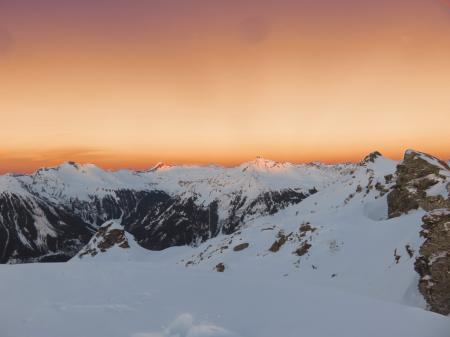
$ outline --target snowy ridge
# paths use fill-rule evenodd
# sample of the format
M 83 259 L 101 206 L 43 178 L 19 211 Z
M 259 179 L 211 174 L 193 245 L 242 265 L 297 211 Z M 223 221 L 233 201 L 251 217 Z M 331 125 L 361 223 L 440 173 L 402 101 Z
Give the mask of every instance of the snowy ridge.
M 145 182 L 134 172 L 125 170 L 117 171 L 106 171 L 92 164 L 80 164 L 68 162 L 56 167 L 41 169 L 28 176 L 23 176 L 19 177 L 20 181 L 29 186 L 32 191 L 41 196 L 53 201 L 60 202 L 67 202 L 73 199 L 83 200 L 88 201 L 93 196 L 101 197 L 112 193 L 112 191 L 120 189 L 135 189 L 142 190 L 147 188 Z
M 255 195 L 262 191 L 275 189 L 296 188 L 308 189 L 313 187 L 317 188 L 332 181 L 352 165 L 296 165 L 288 163 L 280 163 L 260 158 L 233 168 L 226 168 L 218 166 L 170 166 L 160 162 L 148 171 L 140 172 L 135 172 L 127 170 L 115 171 L 106 171 L 92 164 L 80 164 L 68 162 L 56 167 L 41 169 L 30 175 L 24 175 L 16 177 L 10 176 L 10 180 L 16 179 L 31 188 L 35 193 L 53 200 L 68 200 L 75 198 L 88 201 L 90 196 L 103 196 L 115 190 L 124 189 L 144 190 L 157 189 L 176 194 L 184 192 L 199 196 L 206 202 L 222 194 L 231 193 L 243 190 L 250 195 Z
M 4 194 L 5 193 L 25 196 L 29 195 L 29 193 L 24 185 L 18 177 L 22 177 L 10 174 L 0 175 L 0 193 Z

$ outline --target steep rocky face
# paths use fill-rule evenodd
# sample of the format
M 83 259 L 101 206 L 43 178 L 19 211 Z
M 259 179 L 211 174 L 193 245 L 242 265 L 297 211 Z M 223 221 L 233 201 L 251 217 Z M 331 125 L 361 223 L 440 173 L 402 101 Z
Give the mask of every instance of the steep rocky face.
M 406 213 L 411 210 L 421 208 L 427 211 L 439 208 L 450 208 L 450 199 L 440 194 L 436 194 L 432 195 L 428 193 L 429 189 L 438 184 L 447 184 L 448 177 L 450 176 L 450 169 L 446 163 L 434 157 L 419 152 L 411 151 L 407 151 L 402 162 L 397 166 L 396 177 L 396 184 L 393 189 L 388 195 L 388 211 L 389 217 L 396 217 Z
M 221 225 L 222 231 L 226 234 L 231 234 L 253 216 L 269 215 L 274 214 L 283 209 L 291 205 L 297 204 L 309 196 L 317 192 L 318 191 L 314 188 L 307 192 L 299 191 L 292 189 L 287 189 L 280 191 L 268 191 L 261 194 L 254 199 L 249 201 L 239 193 L 231 203 L 227 218 L 221 221 Z
M 373 163 L 375 162 L 377 158 L 382 157 L 382 154 L 378 151 L 374 151 L 366 156 L 360 163 L 361 166 L 363 166 L 369 163 Z
M 420 208 L 428 212 L 422 219 L 423 224 L 421 234 L 425 240 L 420 249 L 415 262 L 415 270 L 420 274 L 419 289 L 431 310 L 446 315 L 450 313 L 450 198 L 449 184 L 450 176 L 450 169 L 447 163 L 429 155 L 413 151 L 407 151 L 402 163 L 397 166 L 396 177 L 396 185 L 388 195 L 388 207 L 389 217 L 396 217 L 415 209 Z
M 450 210 L 434 210 L 423 217 L 423 229 L 420 235 L 426 239 L 419 251 L 420 255 L 416 260 L 415 267 L 420 276 L 419 289 L 426 300 L 431 310 L 446 315 L 450 314 Z
M 274 214 L 278 212 L 278 211 L 291 205 L 297 204 L 309 196 L 317 192 L 318 191 L 314 188 L 306 192 L 301 192 L 290 189 L 284 190 L 282 191 L 266 192 L 262 194 L 257 198 L 251 202 L 245 213 L 252 215 L 257 213 L 265 215 L 266 214 Z
M 174 197 L 162 191 L 151 191 L 117 190 L 101 198 L 94 196 L 91 202 L 81 201 L 71 202 L 71 210 L 87 222 L 99 225 L 107 221 L 122 218 L 121 225 L 129 232 L 134 235 L 137 242 L 145 248 L 152 250 L 161 250 L 172 246 L 189 245 L 196 245 L 219 233 L 217 209 L 217 204 L 213 202 L 205 207 L 197 205 L 194 198 L 183 199 L 179 197 Z
M 0 246 L 1 250 L 0 263 L 29 262 L 39 262 L 66 261 L 79 251 L 88 241 L 94 231 L 94 229 L 77 216 L 72 214 L 63 208 L 59 208 L 35 197 L 9 193 L 1 193 L 0 198 Z
M 178 245 L 194 245 L 218 234 L 217 204 L 213 203 L 207 207 L 196 206 L 195 200 L 175 198 L 161 191 L 144 191 L 118 190 L 101 198 L 93 196 L 90 202 L 75 199 L 68 204 L 57 204 L 29 193 L 15 194 L 4 192 L 0 196 L 0 263 L 45 262 L 59 262 L 66 261 L 74 256 L 87 244 L 99 225 L 109 220 L 122 218 L 122 225 L 130 232 L 136 235 L 136 241 L 144 247 L 153 250 L 159 250 Z
M 219 234 L 217 207 L 217 203 L 214 202 L 207 207 L 198 206 L 192 197 L 186 200 L 179 198 L 173 198 L 163 192 L 154 191 L 148 193 L 137 202 L 133 211 L 124 216 L 122 223 L 125 229 L 133 235 L 138 243 L 145 248 L 153 250 L 161 250 L 172 246 L 189 245 L 195 245 Z
M 122 218 L 121 217 L 125 214 L 133 212 L 137 205 L 150 194 L 158 194 L 158 191 L 141 191 L 123 189 L 119 190 L 115 190 L 106 195 L 101 197 L 97 196 L 91 196 L 90 201 L 79 200 L 77 199 L 71 201 L 66 207 L 70 208 L 71 212 L 82 218 L 86 222 L 98 226 L 109 220 Z

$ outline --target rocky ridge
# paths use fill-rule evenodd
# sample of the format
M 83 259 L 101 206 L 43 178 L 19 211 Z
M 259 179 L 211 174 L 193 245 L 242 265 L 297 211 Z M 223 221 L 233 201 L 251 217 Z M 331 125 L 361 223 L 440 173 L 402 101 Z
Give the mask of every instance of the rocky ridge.
M 450 314 L 450 187 L 450 168 L 447 163 L 427 154 L 409 150 L 405 154 L 403 161 L 397 167 L 396 174 L 396 184 L 388 195 L 388 207 L 389 217 L 394 218 L 417 209 L 423 209 L 426 213 L 422 218 L 422 229 L 420 233 L 424 241 L 419 250 L 415 263 L 415 269 L 420 276 L 419 289 L 427 302 L 430 310 L 446 315 Z

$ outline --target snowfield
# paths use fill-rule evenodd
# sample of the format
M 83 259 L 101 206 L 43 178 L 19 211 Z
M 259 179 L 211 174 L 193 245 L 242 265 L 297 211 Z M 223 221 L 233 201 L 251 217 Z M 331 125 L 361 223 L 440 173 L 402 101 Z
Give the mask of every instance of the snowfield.
M 153 263 L 103 263 L 38 264 L 7 266 L 0 267 L 1 288 L 0 327 L 1 337 L 204 337 L 221 336 L 250 337 L 297 336 L 320 337 L 328 336 L 343 337 L 400 337 L 448 337 L 450 332 L 450 319 L 424 310 L 356 295 L 351 293 L 304 283 L 295 277 L 263 273 L 251 269 L 218 273 L 204 270 L 170 267 Z

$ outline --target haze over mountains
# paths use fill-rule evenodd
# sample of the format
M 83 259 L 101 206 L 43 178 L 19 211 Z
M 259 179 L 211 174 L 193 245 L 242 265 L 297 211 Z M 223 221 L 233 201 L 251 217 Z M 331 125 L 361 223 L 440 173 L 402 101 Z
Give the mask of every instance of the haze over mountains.
M 94 278 L 103 275 L 88 266 L 93 264 L 109 277 L 117 273 L 110 263 L 119 263 L 126 272 L 136 276 L 148 268 L 159 274 L 169 267 L 168 277 L 217 277 L 208 274 L 229 275 L 229 282 L 245 282 L 257 279 L 287 279 L 286 287 L 318 287 L 331 291 L 342 291 L 350 296 L 363 296 L 390 304 L 401 304 L 396 311 L 399 324 L 388 327 L 384 336 L 404 335 L 417 336 L 444 336 L 450 329 L 450 321 L 423 316 L 421 331 L 417 324 L 408 325 L 412 307 L 427 309 L 445 315 L 450 314 L 450 226 L 450 167 L 446 161 L 409 149 L 401 162 L 393 161 L 374 151 L 358 163 L 327 165 L 319 163 L 301 164 L 281 163 L 261 158 L 230 168 L 215 166 L 169 166 L 161 163 L 146 171 L 105 171 L 93 165 L 85 165 L 69 162 L 57 167 L 41 169 L 30 175 L 5 175 L 0 177 L 0 257 L 2 263 L 69 261 L 64 268 L 70 276 L 77 270 L 92 273 Z M 185 331 L 178 336 L 228 336 L 240 329 L 239 324 L 221 334 L 189 334 Z M 42 270 L 63 282 L 52 267 L 42 264 Z M 320 336 L 323 330 L 309 329 L 309 336 Z M 144 336 L 176 336 L 165 331 Z M 182 321 L 187 319 L 191 329 L 196 329 L 191 317 L 181 316 Z M 18 321 L 11 331 L 23 331 Z M 57 336 L 59 327 L 55 330 L 46 336 Z M 355 337 L 362 330 L 354 326 Z M 17 269 L 12 273 L 22 273 L 25 269 Z

